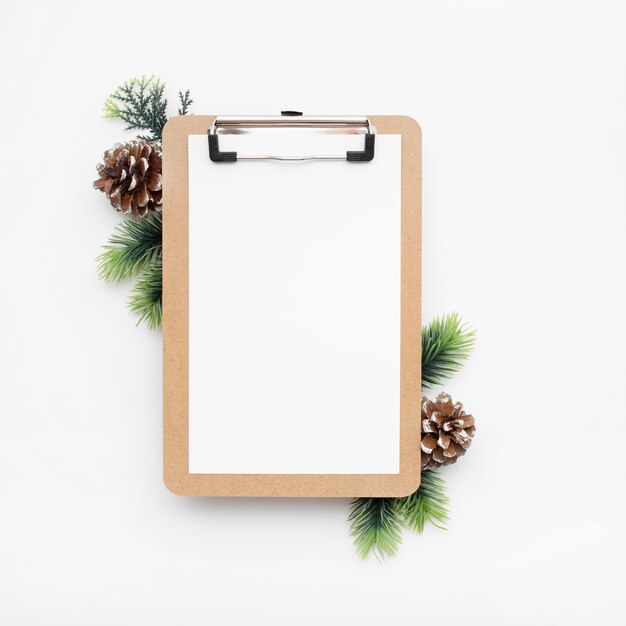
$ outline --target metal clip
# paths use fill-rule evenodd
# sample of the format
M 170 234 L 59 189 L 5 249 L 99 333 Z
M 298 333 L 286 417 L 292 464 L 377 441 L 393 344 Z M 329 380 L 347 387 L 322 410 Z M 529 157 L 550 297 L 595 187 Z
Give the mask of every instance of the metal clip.
M 234 162 L 238 160 L 259 161 L 275 160 L 280 161 L 309 161 L 313 160 L 332 161 L 365 162 L 371 161 L 374 157 L 375 140 L 376 130 L 367 117 L 359 117 L 303 116 L 301 112 L 291 111 L 283 111 L 281 116 L 256 116 L 246 117 L 224 116 L 216 117 L 208 131 L 209 154 L 211 161 L 219 163 L 228 162 Z M 364 128 L 364 151 L 348 151 L 342 155 L 316 155 L 294 156 L 262 155 L 240 155 L 236 152 L 221 152 L 219 148 L 218 129 L 235 132 L 239 129 L 268 128 L 268 127 L 287 128 L 314 128 L 350 131 L 357 128 Z

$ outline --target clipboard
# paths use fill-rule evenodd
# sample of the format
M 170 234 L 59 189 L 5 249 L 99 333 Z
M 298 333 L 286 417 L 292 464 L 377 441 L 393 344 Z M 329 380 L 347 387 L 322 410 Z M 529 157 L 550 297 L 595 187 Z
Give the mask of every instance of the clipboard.
M 206 496 L 323 497 L 401 497 L 412 493 L 420 484 L 421 326 L 421 128 L 407 116 L 309 117 L 292 111 L 273 117 L 176 116 L 167 123 L 163 133 L 163 381 L 164 485 L 177 495 Z M 327 434 L 319 436 L 314 415 L 307 415 L 307 429 L 297 433 L 300 407 L 317 391 L 316 381 L 291 380 L 307 396 L 284 408 L 278 393 L 261 398 L 272 406 L 264 412 L 273 418 L 272 405 L 280 412 L 295 406 L 294 421 L 269 436 L 257 421 L 246 421 L 273 451 L 265 460 L 244 428 L 237 430 L 238 414 L 230 404 L 244 407 L 250 386 L 257 382 L 247 368 L 247 340 L 240 339 L 237 324 L 245 335 L 250 317 L 242 317 L 238 290 L 229 280 L 230 262 L 254 269 L 273 253 L 270 243 L 247 260 L 245 246 L 234 256 L 231 247 L 221 243 L 240 229 L 236 196 L 247 181 L 266 177 L 276 182 L 267 189 L 276 198 L 283 186 L 276 181 L 313 180 L 303 199 L 324 187 L 319 178 L 323 170 L 336 182 L 340 172 L 362 179 L 369 166 L 365 184 L 376 194 L 375 172 L 382 171 L 385 149 L 390 156 L 397 145 L 397 173 L 386 171 L 385 176 L 398 188 L 397 199 L 384 208 L 392 216 L 397 209 L 397 235 L 389 228 L 389 238 L 398 237 L 397 305 L 397 357 L 397 379 L 390 387 L 398 408 L 379 418 L 395 423 L 397 439 L 379 447 L 368 438 L 376 471 L 358 462 L 344 468 L 341 462 L 342 450 L 335 447 L 332 433 L 342 431 L 342 413 L 331 413 Z M 334 150 L 282 154 L 244 149 L 281 134 L 289 135 L 287 145 L 297 145 L 298 137 L 315 137 L 315 141 L 328 141 Z M 377 380 L 360 387 L 351 380 L 350 395 L 341 398 L 341 380 L 336 376 L 327 381 L 352 425 Z M 339 263 L 351 257 L 352 241 L 359 241 L 359 229 L 331 218 L 333 251 L 328 255 Z M 278 221 L 281 245 L 288 245 L 292 227 L 300 217 L 295 201 L 291 211 L 267 217 Z M 233 437 L 248 437 L 242 449 L 262 459 L 252 472 L 245 456 L 239 456 Z M 289 345 L 300 343 L 293 329 L 297 321 L 288 318 L 289 336 L 284 338 L 290 355 L 297 354 Z M 395 267 L 381 254 L 383 262 L 374 264 L 368 256 L 361 257 L 372 276 L 379 266 Z M 258 299 L 266 316 L 271 314 L 270 294 L 261 291 Z M 298 243 L 287 249 L 298 255 L 309 230 L 298 229 Z M 194 308 L 200 299 L 211 304 L 206 322 Z M 224 248 L 228 263 L 207 260 L 214 250 Z M 350 358 L 349 349 L 328 356 L 331 370 L 335 359 Z M 198 233 L 206 227 L 213 238 L 208 250 Z M 265 216 L 243 206 L 247 219 L 260 220 Z M 360 268 L 354 266 L 343 283 L 349 287 Z M 390 324 L 381 323 L 381 337 L 395 322 L 390 304 Z M 221 345 L 224 335 L 237 344 L 233 351 Z M 312 261 L 303 265 L 309 278 L 318 266 Z M 311 296 L 298 281 L 295 297 Z M 354 453 L 349 435 L 343 442 L 348 457 Z M 221 326 L 218 330 L 207 330 L 212 314 Z M 377 207 L 372 213 L 384 226 L 388 222 Z M 271 381 L 271 367 L 255 370 Z M 321 314 L 329 316 L 334 304 L 328 300 Z M 199 443 L 195 432 L 213 433 Z M 238 362 L 247 373 L 236 381 Z M 307 446 L 307 432 L 317 448 L 312 452 Z M 211 348 L 221 349 L 224 368 Z M 323 239 L 331 227 L 314 230 Z M 274 341 L 280 341 L 280 323 L 274 330 Z M 302 329 L 304 342 L 308 341 L 310 325 Z M 375 276 L 382 289 L 391 281 Z M 379 341 L 389 348 L 385 358 L 392 354 L 391 341 Z M 316 300 L 325 286 L 316 283 Z M 342 194 L 326 191 L 326 200 Z M 263 404 L 256 388 L 255 406 Z M 205 198 L 201 211 L 195 196 Z M 240 281 L 243 275 L 235 268 L 232 274 Z M 220 199 L 217 206 L 211 196 L 213 190 Z M 195 179 L 206 175 L 212 177 L 200 183 Z M 210 212 L 213 222 L 202 222 Z M 308 224 L 315 224 L 315 216 L 310 214 Z M 222 405 L 211 405 L 217 395 Z M 343 215 L 340 207 L 332 207 L 336 214 Z M 364 290 L 354 289 L 358 300 Z M 290 472 L 290 461 L 299 469 Z M 225 191 L 223 180 L 231 181 Z M 353 416 L 352 405 L 360 407 Z M 210 290 L 218 294 L 212 301 Z

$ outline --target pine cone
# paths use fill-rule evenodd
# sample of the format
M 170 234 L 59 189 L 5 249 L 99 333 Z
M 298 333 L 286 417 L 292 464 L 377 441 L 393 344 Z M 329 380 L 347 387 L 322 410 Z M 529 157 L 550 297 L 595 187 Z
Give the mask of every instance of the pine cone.
M 117 144 L 111 149 L 104 153 L 103 162 L 97 165 L 97 170 L 100 178 L 93 183 L 94 187 L 104 192 L 115 209 L 125 214 L 131 214 L 135 218 L 144 216 L 151 210 L 156 210 L 161 205 L 162 195 L 162 152 L 156 143 L 137 140 L 122 144 Z
M 440 393 L 434 402 L 425 397 L 422 398 L 422 438 L 421 442 L 422 456 L 421 465 L 423 469 L 432 469 L 455 463 L 458 458 L 464 455 L 470 444 L 475 433 L 474 418 L 464 412 L 461 402 L 454 403 L 448 393 Z

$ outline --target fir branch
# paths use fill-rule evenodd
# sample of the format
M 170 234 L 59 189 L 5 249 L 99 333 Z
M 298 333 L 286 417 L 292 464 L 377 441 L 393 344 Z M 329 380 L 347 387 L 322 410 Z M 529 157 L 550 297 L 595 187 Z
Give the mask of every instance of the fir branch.
M 401 531 L 404 526 L 398 501 L 394 498 L 357 498 L 352 501 L 350 514 L 348 521 L 352 523 L 350 533 L 354 538 L 354 543 L 357 551 L 362 558 L 366 558 L 371 550 L 379 558 L 383 559 L 387 556 L 395 556 L 398 546 L 401 542 Z
M 126 123 L 126 130 L 147 130 L 150 134 L 138 135 L 138 138 L 148 141 L 160 141 L 163 127 L 167 121 L 167 100 L 164 96 L 165 85 L 159 80 L 152 77 L 143 77 L 139 79 L 131 79 L 116 89 L 109 97 L 105 103 L 104 108 L 105 118 L 119 119 Z
M 148 268 L 147 267 L 139 277 L 131 293 L 131 297 L 129 303 L 129 308 L 139 315 L 138 325 L 145 320 L 151 330 L 161 326 L 162 320 L 162 259 L 159 255 Z
M 162 252 L 162 216 L 160 212 L 152 212 L 140 219 L 124 219 L 116 228 L 109 240 L 109 244 L 104 247 L 105 251 L 98 258 L 99 265 L 98 270 L 100 278 L 108 282 L 113 281 L 117 282 L 134 275 L 146 269 Z
M 399 508 L 408 528 L 421 534 L 426 523 L 429 522 L 441 529 L 445 530 L 449 514 L 448 506 L 449 500 L 446 494 L 446 487 L 445 482 L 435 470 L 422 471 L 420 486 L 417 491 L 405 498 L 400 499 Z
M 474 345 L 475 339 L 475 331 L 470 329 L 467 325 L 462 323 L 460 316 L 456 312 L 440 318 L 436 318 L 432 322 L 422 329 L 422 387 L 428 388 L 434 385 L 441 384 L 444 379 L 451 378 L 453 374 L 460 370 L 465 359 L 467 359 Z
M 353 536 L 356 549 L 362 558 L 366 558 L 371 551 L 380 558 L 396 555 L 400 542 L 402 529 L 406 527 L 421 534 L 426 524 L 431 523 L 444 531 L 449 516 L 448 505 L 449 501 L 445 489 L 445 483 L 436 470 L 422 471 L 420 486 L 414 493 L 404 498 L 357 498 L 352 501 L 350 515 L 348 519 L 351 524 L 350 534 Z
M 184 93 L 180 90 L 178 94 L 181 105 L 178 109 L 178 115 L 184 115 L 188 114 L 189 108 L 193 101 L 190 96 L 190 90 L 186 90 Z

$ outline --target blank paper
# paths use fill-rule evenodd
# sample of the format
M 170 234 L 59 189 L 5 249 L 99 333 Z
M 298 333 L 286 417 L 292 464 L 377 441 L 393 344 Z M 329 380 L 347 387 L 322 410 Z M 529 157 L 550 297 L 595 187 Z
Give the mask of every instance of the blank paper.
M 400 396 L 400 289 L 401 135 L 378 135 L 374 161 L 367 163 L 327 162 L 259 162 L 213 163 L 208 159 L 207 135 L 189 136 L 189 473 L 219 474 L 399 474 Z M 276 130 L 220 137 L 220 150 L 235 150 L 242 154 L 338 154 L 363 148 L 363 136 Z

